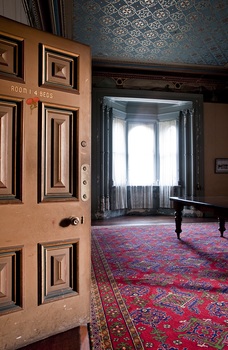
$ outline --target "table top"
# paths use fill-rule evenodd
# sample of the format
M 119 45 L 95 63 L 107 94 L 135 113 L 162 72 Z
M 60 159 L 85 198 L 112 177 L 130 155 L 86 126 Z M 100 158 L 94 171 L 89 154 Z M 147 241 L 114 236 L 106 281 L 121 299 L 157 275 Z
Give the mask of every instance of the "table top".
M 228 196 L 203 196 L 199 197 L 195 196 L 184 196 L 182 197 L 170 197 L 170 201 L 171 200 L 182 203 L 182 204 L 191 205 L 200 205 L 209 207 L 224 208 L 228 208 Z

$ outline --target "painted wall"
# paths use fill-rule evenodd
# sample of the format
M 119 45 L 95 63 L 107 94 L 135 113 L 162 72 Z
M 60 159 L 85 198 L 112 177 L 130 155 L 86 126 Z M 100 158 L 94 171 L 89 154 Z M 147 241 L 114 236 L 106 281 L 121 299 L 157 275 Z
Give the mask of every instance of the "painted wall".
M 28 24 L 28 21 L 26 15 L 25 10 L 23 6 L 22 1 L 14 0 L 0 0 L 0 15 L 14 20 L 21 23 Z
M 228 196 L 228 174 L 215 174 L 215 158 L 228 158 L 228 104 L 204 103 L 204 155 L 205 177 L 205 195 L 210 196 L 220 195 L 224 195 Z

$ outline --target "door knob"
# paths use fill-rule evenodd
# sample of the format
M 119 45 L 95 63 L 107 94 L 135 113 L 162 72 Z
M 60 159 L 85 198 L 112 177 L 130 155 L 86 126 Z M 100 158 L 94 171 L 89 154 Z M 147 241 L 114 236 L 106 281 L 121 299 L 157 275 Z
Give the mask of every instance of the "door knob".
M 73 216 L 69 218 L 71 226 L 72 225 L 78 225 L 80 221 L 81 220 L 77 217 L 73 217 Z

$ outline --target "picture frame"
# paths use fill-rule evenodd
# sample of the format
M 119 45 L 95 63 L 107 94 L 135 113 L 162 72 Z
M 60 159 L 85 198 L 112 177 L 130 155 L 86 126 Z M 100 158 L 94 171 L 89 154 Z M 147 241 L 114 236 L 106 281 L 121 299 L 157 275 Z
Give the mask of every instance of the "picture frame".
M 215 173 L 219 174 L 226 173 L 228 174 L 228 158 L 216 158 L 215 161 Z

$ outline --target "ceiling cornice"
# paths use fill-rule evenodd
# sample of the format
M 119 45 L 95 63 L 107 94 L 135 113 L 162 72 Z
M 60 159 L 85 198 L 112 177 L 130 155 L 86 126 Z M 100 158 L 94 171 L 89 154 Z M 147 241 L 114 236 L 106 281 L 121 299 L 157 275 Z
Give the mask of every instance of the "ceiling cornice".
M 40 0 L 22 0 L 28 19 L 30 26 L 43 31 L 47 32 L 70 39 L 72 38 L 72 18 L 73 0 L 48 0 L 44 1 Z
M 226 68 L 193 66 L 175 65 L 168 65 L 156 64 L 144 65 L 106 61 L 100 61 L 92 60 L 93 76 L 104 76 L 116 79 L 120 77 L 123 79 L 143 79 L 152 80 L 177 81 L 181 83 L 189 83 L 194 82 L 194 84 L 203 85 L 214 87 L 220 87 L 224 88 L 228 86 L 228 69 Z
M 121 71 L 125 70 L 127 72 L 137 72 L 141 74 L 142 72 L 147 73 L 151 72 L 155 72 L 162 75 L 163 73 L 169 75 L 176 74 L 180 74 L 191 75 L 196 77 L 200 75 L 200 76 L 204 76 L 210 78 L 217 77 L 218 79 L 220 76 L 223 81 L 228 79 L 228 67 L 206 66 L 200 66 L 194 65 L 196 66 L 188 65 L 158 64 L 154 63 L 146 64 L 137 64 L 129 62 L 120 62 L 104 60 L 99 60 L 93 59 L 92 63 L 94 70 L 100 71 L 98 70 L 101 68 L 107 71 Z

